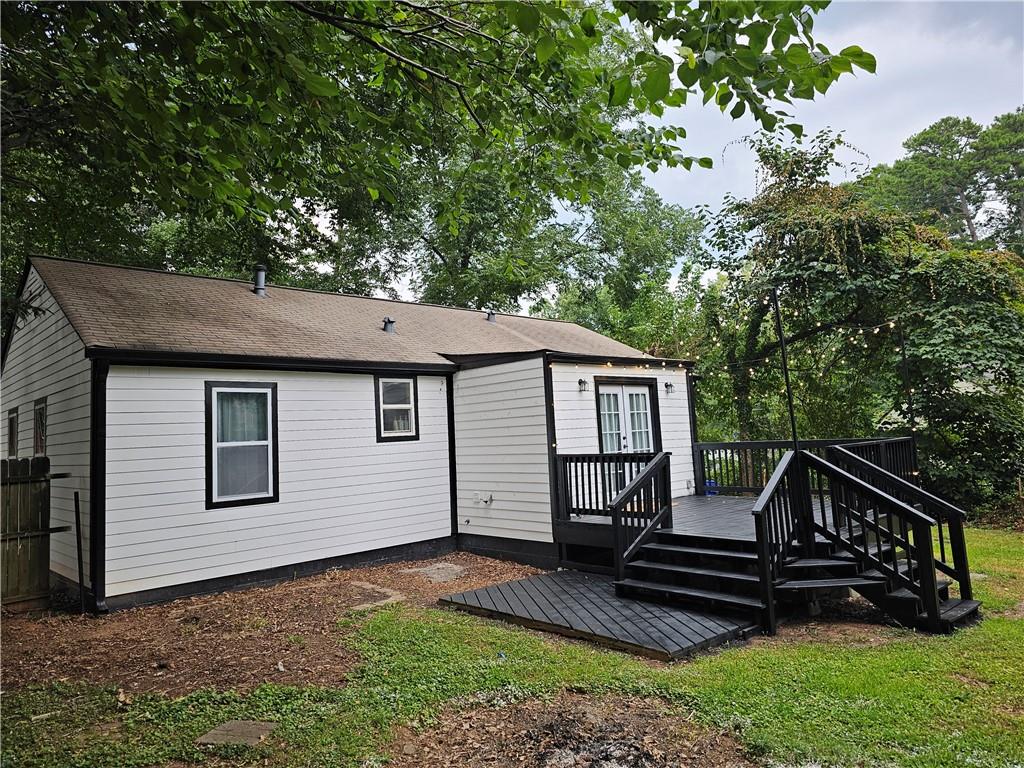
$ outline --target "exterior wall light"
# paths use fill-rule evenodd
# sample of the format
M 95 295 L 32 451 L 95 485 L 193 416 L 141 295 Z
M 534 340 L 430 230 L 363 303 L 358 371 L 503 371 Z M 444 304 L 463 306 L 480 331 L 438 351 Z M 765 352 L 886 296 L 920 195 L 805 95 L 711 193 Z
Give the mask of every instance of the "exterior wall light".
M 589 382 L 583 378 L 578 379 L 578 392 L 584 392 L 589 391 Z
M 674 383 L 670 382 L 665 382 L 664 387 L 667 394 L 671 394 L 675 391 L 675 387 Z

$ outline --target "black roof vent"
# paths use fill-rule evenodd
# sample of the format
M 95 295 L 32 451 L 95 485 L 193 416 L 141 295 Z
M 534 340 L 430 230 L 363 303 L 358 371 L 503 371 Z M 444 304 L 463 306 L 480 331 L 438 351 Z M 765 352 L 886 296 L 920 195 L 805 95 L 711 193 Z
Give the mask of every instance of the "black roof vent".
M 386 333 L 393 334 L 395 333 L 395 321 L 389 317 L 385 317 L 383 321 L 383 329 Z
M 488 309 L 486 312 L 486 320 L 492 323 L 496 323 L 496 312 L 492 309 Z
M 253 289 L 253 293 L 260 297 L 266 296 L 266 274 L 267 268 L 263 265 L 257 265 L 255 269 Z

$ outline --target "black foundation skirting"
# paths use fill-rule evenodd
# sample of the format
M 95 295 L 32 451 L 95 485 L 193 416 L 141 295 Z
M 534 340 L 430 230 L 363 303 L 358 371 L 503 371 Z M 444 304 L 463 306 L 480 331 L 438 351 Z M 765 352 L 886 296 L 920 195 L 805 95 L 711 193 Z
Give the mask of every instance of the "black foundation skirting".
M 458 537 L 458 549 L 483 556 L 513 561 L 546 569 L 556 569 L 559 563 L 557 545 L 551 542 L 544 542 L 460 533 Z
M 107 609 L 114 610 L 141 605 L 165 602 L 183 597 L 230 591 L 271 584 L 333 570 L 408 560 L 424 559 L 444 555 L 456 550 L 454 537 L 448 536 L 425 541 L 350 554 L 183 584 L 107 597 Z

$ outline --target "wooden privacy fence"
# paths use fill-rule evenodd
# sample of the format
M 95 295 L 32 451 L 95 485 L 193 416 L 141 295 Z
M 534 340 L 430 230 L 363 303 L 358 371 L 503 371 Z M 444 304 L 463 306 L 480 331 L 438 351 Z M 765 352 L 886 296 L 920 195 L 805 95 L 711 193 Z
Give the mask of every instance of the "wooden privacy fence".
M 0 462 L 0 560 L 2 564 L 2 603 L 4 607 L 21 610 L 45 607 L 49 599 L 50 534 L 70 530 L 70 526 L 50 527 L 50 462 L 45 456 L 32 459 L 5 459 Z

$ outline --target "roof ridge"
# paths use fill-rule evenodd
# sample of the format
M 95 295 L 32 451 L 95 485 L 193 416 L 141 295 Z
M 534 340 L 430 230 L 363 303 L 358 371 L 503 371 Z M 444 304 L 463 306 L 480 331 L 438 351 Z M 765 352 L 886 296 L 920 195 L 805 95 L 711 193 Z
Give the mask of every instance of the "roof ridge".
M 221 281 L 249 285 L 251 280 L 210 275 L 201 275 L 130 265 L 115 264 L 107 262 L 53 256 L 41 254 L 33 254 L 28 257 L 29 261 L 40 259 L 125 270 L 136 271 L 169 276 Z M 341 292 L 328 291 L 273 283 L 267 283 L 267 288 L 296 291 L 322 295 L 417 306 L 429 307 L 468 312 L 484 315 L 488 310 L 432 303 L 371 296 Z M 586 328 L 572 321 L 495 311 L 496 315 L 536 321 L 558 323 Z

